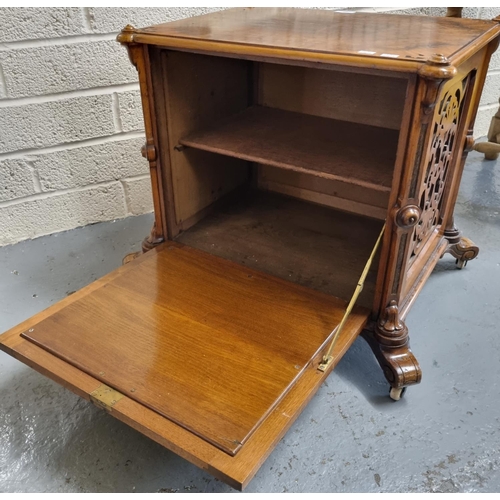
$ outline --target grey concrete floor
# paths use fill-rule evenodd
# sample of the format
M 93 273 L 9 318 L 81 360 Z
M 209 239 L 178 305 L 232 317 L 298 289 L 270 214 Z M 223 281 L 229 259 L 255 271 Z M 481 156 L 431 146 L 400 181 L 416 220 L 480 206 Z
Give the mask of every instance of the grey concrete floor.
M 470 154 L 456 211 L 456 222 L 481 248 L 480 256 L 463 270 L 455 270 L 453 258 L 446 256 L 440 261 L 408 317 L 412 347 L 423 368 L 423 383 L 408 390 L 403 400 L 395 404 L 387 398 L 388 386 L 367 345 L 359 338 L 257 474 L 246 491 L 254 492 L 491 492 L 500 491 L 500 345 L 498 333 L 500 315 L 500 162 L 484 162 L 479 154 Z M 137 492 L 232 491 L 229 487 L 7 355 L 0 353 L 0 492 Z M 73 230 L 0 249 L 0 331 L 4 331 L 120 265 L 122 256 L 137 249 L 153 220 L 149 215 Z

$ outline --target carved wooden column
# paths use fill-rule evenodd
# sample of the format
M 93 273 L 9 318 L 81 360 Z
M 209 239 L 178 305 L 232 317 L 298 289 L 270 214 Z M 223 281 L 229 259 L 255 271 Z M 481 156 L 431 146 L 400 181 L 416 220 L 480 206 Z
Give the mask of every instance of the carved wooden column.
M 419 383 L 422 375 L 420 366 L 410 347 L 408 330 L 401 316 L 398 302 L 400 298 L 400 289 L 401 277 L 396 275 L 392 288 L 394 297 L 380 314 L 378 319 L 371 331 L 364 331 L 363 335 L 370 345 L 391 387 L 390 396 L 393 400 L 399 400 L 407 386 Z M 415 205 L 409 204 L 401 208 L 395 207 L 391 218 L 394 223 L 393 229 L 398 235 L 398 252 L 401 256 L 405 254 L 409 235 L 421 218 L 422 213 L 421 208 Z M 404 272 L 404 266 L 400 266 L 399 273 Z
M 401 317 L 396 301 L 391 301 L 376 325 L 374 335 L 374 339 L 378 344 L 378 348 L 376 354 L 385 376 L 391 386 L 390 397 L 395 400 L 399 400 L 405 387 L 410 385 L 420 383 L 422 374 L 420 366 L 409 346 L 409 338 L 408 329 Z
M 391 230 L 390 253 L 393 257 L 389 260 L 380 312 L 370 331 L 363 334 L 371 346 L 391 387 L 391 397 L 396 400 L 400 398 L 405 387 L 421 382 L 421 368 L 410 348 L 408 329 L 404 322 L 404 318 L 417 288 L 424 282 L 425 268 L 440 258 L 449 245 L 443 234 L 441 223 L 445 210 L 455 165 L 457 161 L 458 144 L 465 133 L 464 122 L 458 115 L 465 92 L 462 81 L 456 68 L 441 54 L 434 54 L 419 70 L 418 88 L 419 100 L 414 120 L 419 126 L 414 126 L 407 140 L 403 179 L 395 204 L 389 213 L 387 221 Z M 459 242 L 463 241 L 458 234 Z
M 145 59 L 148 57 L 147 50 L 147 46 L 136 44 L 134 40 L 135 27 L 127 25 L 117 37 L 117 40 L 127 48 L 129 59 L 138 71 L 141 91 L 141 97 L 144 120 L 146 140 L 145 144 L 141 149 L 141 154 L 149 162 L 155 218 L 150 234 L 143 240 L 142 247 L 142 251 L 130 254 L 124 257 L 123 263 L 126 263 L 140 255 L 150 250 L 165 240 L 165 230 L 166 224 L 161 201 L 160 195 L 162 183 L 157 147 L 155 143 L 154 131 L 155 125 L 153 117 L 155 112 L 151 87 L 150 76 L 146 70 L 150 66 Z

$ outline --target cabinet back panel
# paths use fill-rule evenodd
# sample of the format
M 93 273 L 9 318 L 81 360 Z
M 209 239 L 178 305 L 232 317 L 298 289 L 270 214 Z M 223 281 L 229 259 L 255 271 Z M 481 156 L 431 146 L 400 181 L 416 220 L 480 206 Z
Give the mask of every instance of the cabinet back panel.
M 326 206 L 379 219 L 385 219 L 388 205 L 388 193 L 374 190 L 353 184 L 327 179 L 304 173 L 289 171 L 266 165 L 258 165 L 258 187 L 264 190 L 273 191 Z
M 400 128 L 408 83 L 407 79 L 377 76 L 317 69 L 313 68 L 260 63 L 258 73 L 258 83 L 257 100 L 260 105 L 350 122 L 398 130 Z M 389 196 L 361 187 L 333 181 L 327 181 L 305 174 L 295 174 L 279 172 L 275 168 L 261 165 L 258 170 L 258 185 L 263 189 L 278 192 L 306 200 L 352 212 L 383 219 L 386 215 Z M 359 147 L 363 148 L 369 138 L 359 137 Z
M 408 81 L 404 79 L 316 69 L 312 68 L 262 63 L 259 68 L 259 104 L 276 108 L 346 121 L 398 130 L 400 126 Z M 360 137 L 360 147 L 364 140 Z
M 181 151 L 175 149 L 180 138 L 194 131 L 208 126 L 213 122 L 242 111 L 249 105 L 249 88 L 250 64 L 246 61 L 172 51 L 163 54 L 163 61 L 167 92 L 166 101 L 174 203 L 176 223 L 181 224 L 248 179 L 247 163 L 236 159 L 188 149 Z
M 251 268 L 348 301 L 351 297 L 382 226 L 383 222 L 375 219 L 340 212 L 326 207 L 271 193 L 256 190 L 248 192 L 233 203 L 216 208 L 200 222 L 181 234 L 177 240 L 181 243 Z M 372 308 L 379 259 L 378 254 L 370 271 L 358 304 L 368 308 Z

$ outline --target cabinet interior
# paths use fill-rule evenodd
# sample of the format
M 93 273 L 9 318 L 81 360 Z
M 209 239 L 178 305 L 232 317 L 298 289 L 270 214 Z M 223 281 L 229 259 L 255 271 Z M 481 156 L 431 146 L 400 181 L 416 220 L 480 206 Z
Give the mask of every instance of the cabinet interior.
M 349 299 L 386 216 L 408 83 L 408 79 L 311 67 L 286 65 L 160 49 L 150 49 L 153 83 L 161 92 L 155 93 L 156 108 L 165 110 L 166 122 L 158 123 L 159 144 L 168 144 L 168 151 L 160 151 L 171 190 L 166 195 L 169 238 L 214 254 L 345 299 Z M 361 300 L 361 304 L 372 307 L 378 259 L 376 259 Z

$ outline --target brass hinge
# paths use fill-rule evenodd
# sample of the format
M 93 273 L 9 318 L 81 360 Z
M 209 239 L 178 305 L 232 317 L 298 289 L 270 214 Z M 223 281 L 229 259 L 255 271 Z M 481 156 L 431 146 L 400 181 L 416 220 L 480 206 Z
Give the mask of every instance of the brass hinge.
M 107 412 L 111 412 L 113 407 L 118 401 L 124 397 L 123 394 L 108 386 L 104 384 L 102 384 L 90 394 L 90 400 L 98 407 L 107 411 Z

